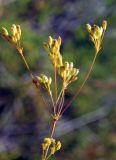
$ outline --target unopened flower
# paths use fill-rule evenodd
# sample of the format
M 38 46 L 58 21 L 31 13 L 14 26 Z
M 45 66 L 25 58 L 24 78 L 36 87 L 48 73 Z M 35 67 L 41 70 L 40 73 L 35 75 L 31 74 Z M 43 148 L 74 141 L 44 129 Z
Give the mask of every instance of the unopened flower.
M 50 35 L 48 38 L 48 42 L 43 44 L 45 45 L 44 46 L 46 50 L 48 53 L 50 60 L 53 65 L 57 65 L 55 66 L 57 67 L 62 65 L 62 57 L 60 53 L 61 39 L 60 35 L 58 38 L 59 39 L 53 39 Z
M 45 137 L 43 142 L 42 145 L 42 149 L 44 152 L 42 153 L 45 153 L 45 151 L 50 149 L 50 155 L 56 154 L 54 153 L 59 150 L 60 150 L 61 146 L 61 142 L 59 141 L 56 142 L 56 140 L 52 138 L 49 138 Z M 44 155 L 43 156 L 44 158 Z
M 20 39 L 21 35 L 21 30 L 20 25 L 17 25 L 13 24 L 11 28 L 12 37 L 12 41 L 17 44 Z
M 39 84 L 43 87 L 50 93 L 51 91 L 50 87 L 52 82 L 52 78 L 50 76 L 49 79 L 46 75 L 42 74 L 40 76 L 36 76 L 36 78 Z
M 45 143 L 49 145 L 51 144 L 51 138 L 44 138 L 44 143 Z
M 102 23 L 102 27 L 105 31 L 107 27 L 107 21 L 105 19 Z
M 42 150 L 45 151 L 47 149 L 48 145 L 49 144 L 44 143 L 40 144 L 42 145 Z
M 6 28 L 2 27 L 1 34 L 4 36 L 8 36 L 9 34 Z
M 59 141 L 56 142 L 54 139 L 54 143 L 51 144 L 51 153 L 52 155 L 55 154 L 56 151 L 60 150 L 61 146 L 61 142 Z
M 77 76 L 79 72 L 79 69 L 74 68 L 73 66 L 73 62 L 68 63 L 70 62 L 66 62 L 60 67 L 59 67 L 58 71 L 59 75 L 63 78 L 63 83 L 65 89 L 71 82 L 72 82 L 76 80 L 77 80 Z
M 48 145 L 49 147 L 52 141 L 51 138 L 49 138 L 45 137 L 43 142 L 42 145 L 42 150 L 45 151 L 48 147 Z
M 11 27 L 11 33 L 9 34 L 6 28 L 2 27 L 1 33 L 0 33 L 3 38 L 15 46 L 19 53 L 22 54 L 22 47 L 20 45 L 21 31 L 20 25 L 16 25 L 14 23 Z
M 102 24 L 102 26 L 100 27 L 96 25 L 90 26 L 92 25 L 88 24 L 86 26 L 89 33 L 89 35 L 91 39 L 91 40 L 94 44 L 96 52 L 97 54 L 101 48 L 101 44 L 104 34 L 105 31 L 107 27 L 107 21 L 103 21 Z
M 60 150 L 61 146 L 61 142 L 59 140 L 56 145 L 56 149 L 57 151 Z

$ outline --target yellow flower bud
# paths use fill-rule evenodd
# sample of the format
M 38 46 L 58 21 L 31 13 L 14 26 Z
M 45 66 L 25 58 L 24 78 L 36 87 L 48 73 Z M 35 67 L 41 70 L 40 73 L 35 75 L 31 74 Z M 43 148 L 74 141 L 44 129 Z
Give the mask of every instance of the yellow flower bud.
M 102 23 L 102 26 L 105 31 L 107 27 L 107 21 L 105 19 Z
M 103 28 L 101 27 L 95 26 L 93 34 L 94 39 L 98 39 L 98 41 L 101 37 L 103 32 Z
M 58 67 L 62 66 L 63 62 L 62 61 L 62 57 L 59 53 L 56 60 L 56 67 Z
M 57 41 L 59 46 L 61 45 L 61 37 L 59 36 Z
M 48 39 L 48 44 L 51 46 L 53 42 L 53 40 L 51 36 L 49 36 Z
M 42 150 L 46 150 L 48 146 L 46 143 L 42 143 Z
M 70 62 L 70 69 L 74 68 L 73 67 L 73 62 Z
M 44 83 L 45 81 L 47 84 L 48 80 L 48 77 L 44 75 L 43 76 Z
M 49 138 L 44 138 L 44 143 L 48 144 L 49 146 L 51 143 L 51 139 Z
M 17 32 L 14 37 L 16 37 L 17 41 L 21 40 L 20 39 L 20 34 Z
M 20 25 L 17 25 L 16 28 L 17 28 L 17 32 L 19 35 L 20 37 L 21 35 L 21 29 Z
M 77 75 L 79 73 L 79 69 L 76 69 L 75 71 L 75 75 Z
M 61 142 L 59 140 L 56 145 L 56 149 L 57 151 L 60 150 L 61 146 Z
M 2 33 L 0 33 L 4 36 L 8 36 L 9 35 L 7 29 L 3 27 L 2 28 Z
M 51 85 L 52 79 L 50 76 L 48 80 L 49 85 Z
M 15 24 L 13 24 L 11 28 L 11 32 L 14 37 L 17 32 L 17 29 Z
M 17 43 L 17 39 L 16 36 L 13 36 L 12 38 L 12 42 L 15 43 Z
M 51 138 L 51 142 L 53 146 L 55 143 L 55 139 Z
M 65 69 L 68 69 L 69 67 L 69 63 L 67 62 L 64 63 Z
M 91 41 L 94 43 L 95 51 L 96 49 L 96 54 L 98 54 L 101 48 L 101 43 L 103 39 L 104 33 L 105 29 L 106 31 L 107 25 L 107 21 L 103 21 L 102 24 L 102 26 L 100 27 L 96 25 L 94 25 L 91 27 L 88 23 L 87 26 L 87 30 L 88 30 Z
M 86 24 L 86 29 L 87 27 L 88 32 L 92 32 L 91 31 L 92 28 L 90 24 Z

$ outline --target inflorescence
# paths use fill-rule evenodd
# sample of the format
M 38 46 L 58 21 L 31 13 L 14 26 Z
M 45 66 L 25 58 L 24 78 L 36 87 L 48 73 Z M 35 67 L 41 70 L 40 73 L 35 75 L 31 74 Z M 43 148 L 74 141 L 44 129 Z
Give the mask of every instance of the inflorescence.
M 25 58 L 23 51 L 23 49 L 20 42 L 21 36 L 21 29 L 20 25 L 17 25 L 13 24 L 10 29 L 10 33 L 6 28 L 2 27 L 1 32 L 0 34 L 2 38 L 11 43 L 17 50 L 20 56 L 32 79 L 32 81 L 38 89 L 41 87 L 45 89 L 50 97 L 52 104 L 53 108 L 53 112 L 51 115 L 52 119 L 53 117 L 53 122 L 52 129 L 50 134 L 50 138 L 44 138 L 42 145 L 42 160 L 47 160 L 59 150 L 60 150 L 61 146 L 61 142 L 54 139 L 53 136 L 56 125 L 56 123 L 62 115 L 67 108 L 68 108 L 71 103 L 69 101 L 69 103 L 68 107 L 64 106 L 64 102 L 65 90 L 67 89 L 68 85 L 77 80 L 78 79 L 79 69 L 74 67 L 73 62 L 64 61 L 60 52 L 61 43 L 62 41 L 60 36 L 59 35 L 58 39 L 54 39 L 50 36 L 49 35 L 48 40 L 45 44 L 44 42 L 44 47 L 48 54 L 49 59 L 54 69 L 54 78 L 46 76 L 45 74 L 41 74 L 38 76 L 34 76 Z M 84 81 L 77 92 L 76 92 L 74 97 L 72 100 L 76 97 L 81 90 L 88 78 L 90 74 L 97 55 L 99 52 L 101 48 L 101 44 L 107 27 L 107 21 L 103 21 L 101 27 L 94 25 L 92 26 L 89 24 L 86 25 L 90 38 L 94 45 L 95 51 L 95 55 L 92 64 L 86 77 Z M 57 74 L 62 80 L 62 87 L 60 92 L 58 94 L 57 87 Z M 52 85 L 54 86 L 54 91 L 52 86 Z M 52 93 L 55 92 L 55 94 Z

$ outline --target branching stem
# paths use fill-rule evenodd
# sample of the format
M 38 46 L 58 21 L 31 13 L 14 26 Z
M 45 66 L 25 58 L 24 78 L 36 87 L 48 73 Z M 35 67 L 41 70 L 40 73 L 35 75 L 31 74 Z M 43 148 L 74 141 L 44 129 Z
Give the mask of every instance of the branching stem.
M 92 63 L 88 72 L 82 84 L 79 89 L 78 89 L 73 97 L 70 101 L 66 106 L 62 112 L 61 114 L 63 114 L 70 106 L 77 96 L 78 96 L 82 89 L 88 79 L 93 68 L 93 66 L 95 62 L 97 55 L 97 53 L 95 53 Z
M 52 104 L 54 111 L 54 115 L 56 112 L 56 108 L 54 100 L 51 92 L 49 94 Z

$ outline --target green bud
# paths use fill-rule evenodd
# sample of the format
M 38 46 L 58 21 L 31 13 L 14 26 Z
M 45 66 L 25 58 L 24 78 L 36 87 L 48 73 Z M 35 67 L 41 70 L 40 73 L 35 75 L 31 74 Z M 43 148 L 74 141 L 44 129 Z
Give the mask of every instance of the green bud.
M 92 27 L 91 26 L 90 24 L 86 24 L 87 31 L 90 32 L 91 32 Z
M 61 37 L 59 36 L 57 41 L 59 46 L 61 45 Z
M 61 146 L 61 142 L 59 140 L 56 145 L 56 149 L 57 151 L 60 150 Z
M 1 34 L 4 36 L 8 36 L 9 35 L 7 29 L 3 27 L 2 28 Z
M 11 28 L 11 32 L 14 37 L 17 32 L 17 29 L 15 24 L 13 24 Z
M 53 42 L 53 40 L 51 36 L 49 36 L 48 39 L 48 44 L 51 46 Z
M 102 26 L 105 31 L 107 27 L 107 21 L 105 19 L 102 23 Z

